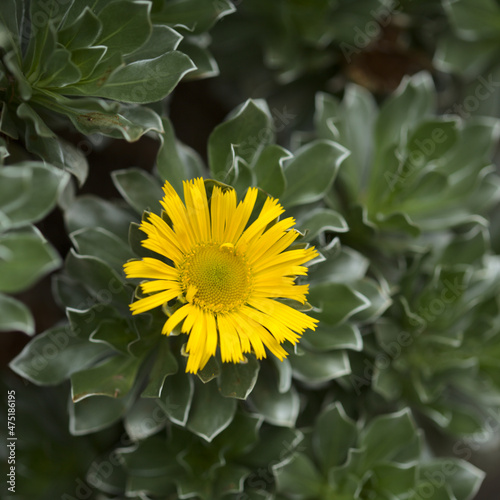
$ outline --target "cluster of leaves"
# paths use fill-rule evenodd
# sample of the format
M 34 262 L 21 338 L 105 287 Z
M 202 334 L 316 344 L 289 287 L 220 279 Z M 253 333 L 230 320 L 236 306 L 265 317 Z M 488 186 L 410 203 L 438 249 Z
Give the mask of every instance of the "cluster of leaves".
M 148 131 L 163 132 L 159 115 L 152 109 L 139 104 L 158 102 L 167 96 L 181 79 L 190 72 L 195 78 L 217 74 L 217 66 L 204 46 L 203 36 L 215 21 L 234 9 L 227 0 L 211 4 L 193 15 L 193 0 L 177 2 L 120 0 L 110 2 L 96 1 L 48 2 L 44 0 L 32 0 L 26 10 L 24 2 L 8 0 L 2 8 L 1 17 L 0 45 L 2 57 L 0 65 L 0 102 L 2 106 L 0 132 L 13 140 L 21 139 L 27 151 L 54 165 L 72 172 L 83 182 L 87 171 L 86 159 L 82 152 L 56 134 L 55 129 L 66 126 L 68 121 L 82 134 L 100 133 L 112 137 L 135 141 Z M 180 32 L 190 33 L 186 39 Z M 182 50 L 176 50 L 182 40 Z
M 368 89 L 350 83 L 341 96 L 318 92 L 312 130 L 291 135 L 285 148 L 278 144 L 274 117 L 264 99 L 246 100 L 212 131 L 207 144 L 207 162 L 177 139 L 162 102 L 182 78 L 214 76 L 218 67 L 208 51 L 209 31 L 217 20 L 235 9 L 228 0 L 164 0 L 66 1 L 6 1 L 0 14 L 0 330 L 15 329 L 34 334 L 34 319 L 26 306 L 8 294 L 20 292 L 54 269 L 63 267 L 53 278 L 53 295 L 67 318 L 32 339 L 10 365 L 15 372 L 38 386 L 70 384 L 69 423 L 72 443 L 125 431 L 126 438 L 111 444 L 90 448 L 101 455 L 89 466 L 86 478 L 98 499 L 307 499 L 349 499 L 472 500 L 484 473 L 458 458 L 436 458 L 426 434 L 416 426 L 414 415 L 425 428 L 434 424 L 444 435 L 465 436 L 498 428 L 500 403 L 500 312 L 499 293 L 500 261 L 491 249 L 488 213 L 500 200 L 500 184 L 492 159 L 500 128 L 494 118 L 437 114 L 434 80 L 425 71 L 408 78 L 380 106 Z M 320 256 L 309 264 L 309 303 L 295 306 L 320 320 L 316 332 L 307 332 L 285 361 L 247 356 L 245 364 L 226 364 L 215 356 L 198 375 L 185 374 L 185 335 L 160 335 L 170 305 L 133 317 L 128 309 L 140 281 L 124 279 L 123 265 L 127 260 L 154 255 L 143 247 L 139 222 L 151 211 L 161 216 L 162 183 L 167 179 L 179 193 L 184 180 L 204 176 L 208 193 L 216 184 L 233 186 L 240 198 L 251 185 L 259 187 L 258 207 L 268 194 L 279 199 L 302 233 L 297 245 L 315 245 Z M 357 43 L 352 25 L 363 30 L 385 3 L 377 0 L 248 2 L 244 1 L 234 22 L 220 23 L 217 39 L 242 39 L 262 23 L 265 59 L 285 83 L 308 71 L 340 63 L 342 48 Z M 150 132 L 161 141 L 153 174 L 138 168 L 114 169 L 111 180 L 123 199 L 111 200 L 76 193 L 76 182 L 84 183 L 88 167 L 84 155 L 63 136 L 69 128 L 85 135 L 97 133 L 131 142 Z M 468 14 L 468 0 L 445 5 L 462 41 L 493 39 L 494 16 L 484 26 Z M 62 260 L 35 225 L 58 205 L 73 247 Z M 452 60 L 450 41 L 440 40 L 442 60 Z M 487 66 L 475 66 L 469 71 L 476 75 Z

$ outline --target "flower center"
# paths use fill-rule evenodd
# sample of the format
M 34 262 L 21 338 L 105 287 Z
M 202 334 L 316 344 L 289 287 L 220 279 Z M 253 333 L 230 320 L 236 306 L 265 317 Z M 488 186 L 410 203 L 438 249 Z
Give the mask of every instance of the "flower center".
M 233 246 L 229 244 L 222 245 L 209 243 L 198 247 L 186 257 L 185 261 L 181 266 L 181 282 L 188 299 L 200 307 L 216 312 L 226 312 L 240 306 L 247 300 L 250 290 L 250 269 L 244 258 L 236 253 Z

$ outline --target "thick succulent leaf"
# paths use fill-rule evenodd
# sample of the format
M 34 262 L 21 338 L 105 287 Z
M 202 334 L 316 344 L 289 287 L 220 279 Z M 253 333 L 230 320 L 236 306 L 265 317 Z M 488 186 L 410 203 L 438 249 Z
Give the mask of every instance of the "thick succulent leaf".
M 411 464 L 381 464 L 374 467 L 373 470 L 375 478 L 376 490 L 383 495 L 390 495 L 390 498 L 405 498 L 409 493 L 413 492 L 417 480 L 419 469 L 416 463 Z
M 186 426 L 190 431 L 210 442 L 230 424 L 234 417 L 236 410 L 236 400 L 232 398 L 225 398 L 219 392 L 216 381 L 212 381 L 205 384 L 201 382 L 196 381 L 192 404 Z M 184 376 L 190 376 L 185 374 Z
M 169 24 L 175 27 L 184 28 L 190 32 L 201 33 L 209 29 L 221 18 L 236 11 L 234 5 L 228 0 L 221 0 L 215 3 L 208 3 L 197 0 L 182 0 L 174 2 L 162 2 L 162 8 L 158 11 L 153 12 L 153 21 Z
M 137 340 L 137 335 L 129 326 L 123 318 L 111 320 L 105 317 L 98 325 L 96 330 L 90 335 L 89 340 L 93 342 L 97 342 L 104 343 L 118 352 L 126 355 L 130 354 L 129 346 Z
M 310 331 L 306 331 L 303 337 L 302 341 L 313 350 L 321 352 L 340 349 L 347 349 L 357 351 L 361 351 L 363 347 L 363 340 L 359 328 L 351 323 L 344 323 L 333 327 L 324 323 L 320 323 L 314 332 Z
M 164 131 L 160 136 L 161 145 L 157 157 L 157 169 L 160 176 L 163 180 L 168 180 L 177 192 L 182 192 L 182 181 L 191 179 L 195 177 L 202 176 L 203 171 L 199 165 L 195 165 L 189 158 L 187 149 L 180 143 L 176 140 L 174 131 L 171 123 L 169 119 L 165 117 L 162 120 Z
M 249 167 L 259 155 L 263 149 L 274 141 L 274 129 L 271 114 L 265 102 L 249 100 L 231 114 L 225 122 L 217 126 L 210 135 L 208 142 L 208 153 L 209 165 L 213 178 L 219 181 L 229 183 L 234 182 L 236 175 L 236 157 L 241 158 Z
M 109 352 L 109 348 L 101 344 L 93 344 L 76 337 L 70 327 L 67 325 L 50 329 L 32 339 L 19 354 L 11 361 L 10 366 L 12 370 L 34 383 L 40 385 L 55 385 L 64 381 L 74 372 L 85 368 Z
M 108 47 L 107 56 L 116 52 L 126 55 L 136 50 L 144 44 L 150 36 L 152 31 L 152 27 L 149 14 L 150 14 L 151 5 L 147 2 L 139 1 L 132 2 L 121 0 L 106 4 L 99 13 L 98 18 L 102 26 L 101 34 L 95 42 L 95 45 L 104 45 Z
M 371 164 L 373 152 L 373 134 L 372 130 L 377 111 L 374 98 L 368 91 L 358 85 L 348 85 L 345 90 L 344 99 L 340 104 L 333 96 L 322 93 L 317 94 L 316 101 L 315 123 L 319 138 L 337 141 L 350 151 L 351 155 L 345 159 L 344 165 L 339 174 L 346 183 L 346 187 L 350 190 L 351 196 L 354 198 L 366 182 L 366 174 Z
M 27 162 L 3 167 L 0 171 L 0 211 L 7 216 L 11 227 L 15 227 L 38 221 L 47 215 L 54 207 L 62 190 L 69 180 L 69 174 L 47 164 L 32 162 Z
M 132 401 L 133 397 L 132 392 L 128 396 L 118 399 L 105 396 L 97 396 L 84 399 L 76 403 L 70 402 L 69 406 L 70 426 L 70 433 L 77 436 L 93 433 L 106 428 L 119 421 L 126 412 Z
M 34 319 L 28 307 L 20 301 L 8 296 L 9 295 L 0 294 L 0 331 L 20 331 L 32 336 L 35 332 L 35 328 Z
M 223 363 L 218 380 L 219 388 L 220 392 L 223 396 L 233 398 L 245 400 L 252 391 L 254 387 L 258 377 L 260 366 L 260 362 L 252 355 L 246 355 L 246 363 Z
M 58 31 L 57 36 L 58 43 L 72 51 L 79 49 L 87 48 L 93 45 L 102 30 L 102 24 L 89 7 L 85 7 L 84 9 L 75 21 L 69 25 Z
M 170 348 L 169 339 L 163 336 L 159 341 L 158 351 L 149 375 L 149 380 L 147 385 L 141 395 L 144 398 L 160 398 L 165 381 L 168 377 L 177 373 L 178 371 L 178 363 Z
M 117 67 L 103 84 L 99 79 L 91 79 L 87 82 L 82 82 L 64 88 L 64 95 L 103 97 L 127 103 L 142 104 L 150 103 L 159 101 L 168 95 L 174 88 L 184 75 L 195 69 L 194 64 L 187 56 L 177 51 L 169 51 L 153 59 L 143 60 L 130 63 L 126 65 Z M 95 73 L 101 72 L 96 68 Z
M 121 105 L 117 103 L 93 98 L 70 99 L 59 95 L 55 102 L 47 100 L 42 101 L 45 106 L 54 109 L 68 117 L 77 130 L 87 135 L 98 133 L 111 137 L 126 140 L 130 142 L 136 141 L 149 131 L 161 132 L 163 130 L 160 118 L 152 109 L 135 105 Z
M 342 233 L 347 232 L 349 228 L 343 216 L 337 212 L 329 209 L 315 209 L 306 216 L 300 219 L 298 226 L 302 231 L 307 230 L 308 232 L 303 240 L 308 241 L 313 240 L 320 235 L 324 237 L 324 232 Z
M 194 392 L 194 381 L 192 377 L 187 375 L 181 371 L 166 378 L 162 388 L 161 397 L 161 405 L 171 421 L 182 426 L 186 424 L 192 404 Z
M 290 362 L 292 366 L 294 377 L 304 382 L 312 384 L 319 384 L 342 377 L 351 373 L 351 369 L 347 355 L 344 351 L 338 351 L 317 353 L 300 349 L 298 355 L 290 356 Z
M 254 168 L 257 186 L 267 193 L 274 197 L 280 197 L 285 189 L 286 185 L 286 181 L 283 171 L 283 163 L 292 157 L 291 153 L 278 145 L 270 144 L 262 150 L 255 162 Z
M 135 441 L 142 440 L 157 433 L 166 423 L 167 417 L 156 399 L 150 399 L 138 398 L 126 415 L 124 421 L 124 426 L 130 438 Z
M 312 461 L 304 453 L 296 453 L 283 462 L 273 466 L 273 471 L 276 481 L 278 491 L 288 496 L 291 495 L 297 499 L 321 498 L 325 480 L 320 475 Z
M 314 264 L 309 270 L 309 280 L 311 283 L 329 281 L 327 282 L 343 283 L 356 280 L 360 280 L 364 277 L 369 266 L 369 261 L 365 256 L 358 252 L 347 247 L 342 247 L 341 251 L 329 257 L 323 261 Z
M 153 59 L 167 52 L 172 51 L 177 49 L 182 37 L 178 32 L 168 26 L 160 24 L 153 25 L 153 30 L 151 35 L 145 44 L 144 43 L 141 47 L 125 57 L 125 61 L 128 63 L 142 60 Z
M 295 424 L 299 411 L 299 397 L 295 388 L 292 385 L 286 392 L 280 392 L 278 386 L 277 375 L 273 372 L 272 367 L 267 364 L 263 364 L 256 385 L 249 398 L 252 405 L 256 410 L 266 421 L 274 425 L 291 427 Z
M 130 300 L 130 291 L 124 286 L 122 277 L 101 260 L 95 257 L 89 256 L 82 256 L 73 251 L 73 248 L 67 257 L 65 268 L 69 276 L 83 284 L 92 296 L 96 298 L 99 302 L 110 303 L 114 304 L 120 310 L 124 312 L 128 310 L 128 304 Z
M 219 73 L 219 69 L 216 60 L 205 46 L 210 40 L 208 37 L 204 40 L 201 36 L 199 39 L 192 37 L 188 37 L 182 40 L 179 46 L 179 50 L 190 58 L 196 67 L 197 68 L 186 76 L 186 80 L 195 80 L 205 78 L 216 77 Z
M 87 195 L 77 198 L 64 213 L 66 225 L 70 233 L 80 229 L 91 227 L 100 227 L 106 229 L 120 238 L 127 244 L 130 223 L 134 220 L 135 215 L 130 211 L 123 209 L 112 203 L 94 196 Z
M 159 201 L 163 196 L 163 192 L 158 182 L 149 174 L 142 169 L 134 168 L 113 171 L 112 176 L 115 186 L 126 201 L 141 215 L 146 210 L 150 210 L 158 214 L 162 211 Z
M 370 305 L 370 301 L 363 295 L 349 286 L 343 283 L 325 282 L 327 283 L 312 284 L 308 299 L 315 309 L 311 314 L 329 325 L 336 325 L 344 321 L 354 314 L 367 309 Z
M 391 461 L 398 453 L 414 437 L 416 430 L 414 422 L 410 412 L 407 408 L 396 413 L 380 416 L 374 419 L 363 431 L 360 437 L 359 446 L 365 450 L 363 457 L 363 467 L 368 468 L 379 462 Z
M 25 229 L 21 232 L 11 232 L 0 235 L 0 284 L 0 292 L 14 293 L 19 292 L 31 286 L 44 276 L 60 266 L 61 260 L 56 252 L 35 229 Z
M 332 141 L 324 140 L 318 140 L 304 146 L 294 153 L 294 158 L 288 162 L 285 169 L 286 189 L 280 200 L 286 208 L 302 204 L 311 203 L 322 199 L 330 189 L 340 166 L 349 153 L 344 147 Z
M 471 0 L 466 0 L 461 2 L 445 1 L 445 5 L 452 21 L 460 35 L 469 40 L 474 40 L 480 38 L 486 38 L 492 36 L 498 36 L 498 31 L 500 28 L 500 9 L 494 1 L 490 0 L 478 0 L 476 3 Z
M 101 227 L 85 227 L 71 233 L 70 237 L 75 247 L 81 255 L 93 256 L 101 260 L 107 264 L 121 276 L 123 272 L 123 265 L 129 260 L 135 257 L 135 256 L 128 246 L 119 238 L 114 234 Z
M 358 432 L 356 423 L 348 417 L 340 403 L 336 403 L 323 410 L 316 420 L 312 441 L 315 454 L 321 466 L 323 473 L 326 474 L 330 468 L 341 465 L 346 461 L 349 449 L 354 447 L 357 443 Z

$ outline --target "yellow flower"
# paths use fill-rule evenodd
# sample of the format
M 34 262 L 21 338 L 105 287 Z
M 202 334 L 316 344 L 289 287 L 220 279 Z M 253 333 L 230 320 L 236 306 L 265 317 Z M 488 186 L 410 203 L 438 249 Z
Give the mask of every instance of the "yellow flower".
M 143 278 L 151 280 L 141 283 L 142 292 L 149 295 L 131 304 L 132 314 L 138 314 L 162 305 L 173 299 L 178 299 L 183 305 L 168 318 L 162 330 L 167 335 L 182 322 L 181 331 L 189 335 L 186 351 L 189 355 L 186 371 L 194 373 L 203 368 L 219 347 L 222 362 L 244 362 L 244 353 L 253 351 L 258 359 L 266 357 L 265 347 L 282 361 L 287 355 L 281 344 L 288 340 L 294 345 L 306 329 L 314 329 L 318 321 L 274 299 L 284 298 L 305 303 L 308 285 L 295 285 L 295 276 L 307 274 L 307 268 L 301 265 L 317 256 L 315 248 L 286 250 L 299 234 L 290 228 L 295 224 L 294 218 L 287 218 L 267 227 L 285 211 L 276 199 L 267 198 L 257 220 L 247 225 L 256 201 L 258 190 L 251 187 L 238 205 L 235 190 L 215 187 L 209 203 L 203 179 L 183 183 L 185 204 L 167 181 L 163 189 L 165 194 L 161 204 L 171 224 L 151 212 L 140 228 L 148 235 L 141 245 L 171 260 L 172 266 L 154 257 L 125 263 L 124 268 L 128 278 Z

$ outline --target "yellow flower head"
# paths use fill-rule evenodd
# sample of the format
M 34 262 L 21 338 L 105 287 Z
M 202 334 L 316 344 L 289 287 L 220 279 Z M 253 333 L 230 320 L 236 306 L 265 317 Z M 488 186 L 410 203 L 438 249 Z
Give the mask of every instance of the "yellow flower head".
M 285 211 L 276 199 L 267 198 L 257 220 L 246 227 L 255 205 L 258 191 L 255 187 L 248 190 L 244 199 L 238 205 L 234 189 L 224 190 L 215 186 L 209 203 L 203 179 L 184 182 L 184 204 L 168 181 L 163 188 L 165 195 L 161 204 L 172 225 L 153 213 L 139 226 L 148 236 L 142 243 L 144 247 L 168 258 L 173 266 L 151 257 L 129 262 L 123 266 L 128 277 L 150 279 L 141 284 L 142 292 L 148 296 L 130 304 L 134 315 L 162 305 L 176 298 L 183 304 L 166 321 L 161 333 L 168 334 L 182 322 L 181 331 L 189 335 L 186 351 L 189 355 L 186 371 L 194 373 L 203 368 L 219 347 L 222 361 L 236 363 L 244 360 L 244 353 L 253 351 L 259 359 L 266 357 L 265 347 L 282 361 L 288 355 L 281 345 L 286 339 L 294 345 L 306 329 L 314 329 L 318 321 L 274 299 L 283 298 L 305 303 L 308 285 L 295 285 L 295 276 L 307 274 L 307 268 L 301 265 L 317 256 L 315 248 L 286 250 L 300 233 L 290 229 L 295 223 L 294 218 L 287 218 L 267 227 Z

